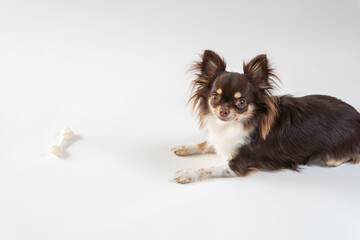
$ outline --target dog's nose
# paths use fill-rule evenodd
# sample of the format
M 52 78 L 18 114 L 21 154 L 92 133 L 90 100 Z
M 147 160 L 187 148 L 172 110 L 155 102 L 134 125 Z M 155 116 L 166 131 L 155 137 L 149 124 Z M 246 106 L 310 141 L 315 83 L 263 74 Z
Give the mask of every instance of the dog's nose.
M 230 111 L 228 108 L 222 107 L 221 106 L 219 113 L 221 117 L 227 117 L 229 115 Z

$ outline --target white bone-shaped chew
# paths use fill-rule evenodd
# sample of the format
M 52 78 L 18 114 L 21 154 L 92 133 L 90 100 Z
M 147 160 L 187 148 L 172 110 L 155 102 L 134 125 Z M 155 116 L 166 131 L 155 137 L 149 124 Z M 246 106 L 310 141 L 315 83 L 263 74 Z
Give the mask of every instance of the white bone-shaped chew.
M 62 129 L 58 144 L 59 145 L 54 145 L 49 148 L 49 151 L 53 154 L 58 157 L 61 157 L 63 153 L 63 151 L 65 147 L 69 140 L 73 137 L 74 133 L 69 127 L 66 127 Z

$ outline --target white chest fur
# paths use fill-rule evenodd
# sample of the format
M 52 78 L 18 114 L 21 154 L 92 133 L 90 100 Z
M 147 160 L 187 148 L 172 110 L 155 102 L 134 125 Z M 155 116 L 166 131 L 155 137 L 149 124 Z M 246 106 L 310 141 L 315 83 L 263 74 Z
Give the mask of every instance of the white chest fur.
M 208 135 L 208 141 L 215 149 L 217 154 L 223 159 L 228 161 L 231 160 L 234 155 L 237 152 L 238 148 L 245 144 L 249 136 L 250 132 L 249 130 L 245 130 L 242 123 L 233 121 L 234 122 L 225 122 L 218 119 L 213 116 L 207 116 L 205 121 L 205 125 L 204 125 Z

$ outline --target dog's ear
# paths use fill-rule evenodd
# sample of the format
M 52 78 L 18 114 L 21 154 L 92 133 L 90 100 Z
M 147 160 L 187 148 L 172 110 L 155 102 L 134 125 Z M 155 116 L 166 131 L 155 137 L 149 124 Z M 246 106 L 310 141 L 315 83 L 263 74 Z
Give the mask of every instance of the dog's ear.
M 272 85 L 274 82 L 272 78 L 277 78 L 270 66 L 266 55 L 265 54 L 261 54 L 252 59 L 249 63 L 243 65 L 244 74 L 250 75 L 251 79 L 255 86 L 261 89 L 262 90 L 271 90 L 275 87 Z
M 226 64 L 224 59 L 214 52 L 210 50 L 205 50 L 201 56 L 201 60 L 192 65 L 189 70 L 195 73 L 197 77 L 192 83 L 192 89 L 191 87 L 192 94 L 188 101 L 188 105 L 191 103 L 193 111 L 196 111 L 201 125 L 205 116 L 207 112 L 207 98 L 209 93 L 211 89 L 212 84 L 218 75 L 226 69 Z
M 279 80 L 279 79 L 274 73 L 271 67 L 265 54 L 257 56 L 248 63 L 243 65 L 244 73 L 250 77 L 250 81 L 258 89 L 261 94 L 259 94 L 256 100 L 259 104 L 258 112 L 264 116 L 259 119 L 259 130 L 261 137 L 265 140 L 275 120 L 278 113 L 278 98 L 272 96 L 272 91 L 278 86 L 274 79 Z
M 223 58 L 222 58 L 216 53 L 210 50 L 205 50 L 201 57 L 202 59 L 198 66 L 201 73 L 201 77 L 207 80 L 214 80 L 220 72 L 224 72 L 226 68 L 226 64 Z

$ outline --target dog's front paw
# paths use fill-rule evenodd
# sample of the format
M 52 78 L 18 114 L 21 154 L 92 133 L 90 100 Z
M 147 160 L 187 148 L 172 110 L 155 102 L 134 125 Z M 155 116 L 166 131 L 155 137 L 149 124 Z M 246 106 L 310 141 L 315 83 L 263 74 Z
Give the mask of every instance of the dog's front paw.
M 187 168 L 189 169 L 185 169 L 177 171 L 173 177 L 171 179 L 172 181 L 183 184 L 194 182 L 201 180 L 203 175 L 203 171 L 193 169 Z
M 190 154 L 189 149 L 184 145 L 175 145 L 170 148 L 170 151 L 179 156 L 185 156 Z

